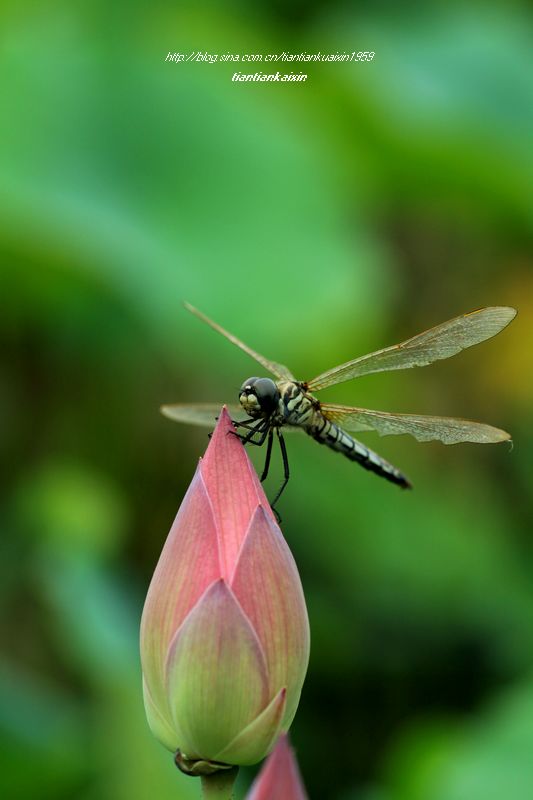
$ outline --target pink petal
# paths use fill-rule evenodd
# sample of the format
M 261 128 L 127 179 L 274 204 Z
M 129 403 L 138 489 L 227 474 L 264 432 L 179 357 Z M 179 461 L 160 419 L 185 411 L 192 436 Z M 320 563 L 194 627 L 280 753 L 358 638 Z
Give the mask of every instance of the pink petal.
M 221 576 L 228 581 L 232 572 L 252 515 L 258 504 L 262 504 L 271 511 L 254 469 L 239 439 L 233 435 L 235 430 L 225 406 L 221 412 L 218 422 L 203 460 L 200 467 L 213 508 L 218 530 L 220 555 Z
M 209 588 L 183 623 L 170 647 L 167 666 L 167 693 L 173 718 L 183 735 L 179 750 L 189 757 L 212 759 L 248 725 L 259 715 L 268 702 L 266 668 L 264 655 L 256 635 L 230 589 L 222 579 Z
M 141 652 L 143 673 L 155 705 L 164 716 L 169 716 L 164 687 L 164 668 L 170 643 L 182 621 L 208 587 L 219 577 L 218 542 L 211 508 L 201 473 L 197 470 L 168 536 L 148 590 L 141 623 Z
M 271 697 L 284 685 L 287 689 L 287 706 L 283 725 L 285 729 L 289 726 L 297 707 L 309 659 L 309 626 L 304 597 L 297 568 L 291 553 L 276 523 L 259 507 L 253 517 L 231 583 L 232 588 L 241 606 L 258 635 L 266 657 Z
M 215 760 L 238 765 L 248 765 L 256 763 L 264 757 L 270 750 L 279 734 L 285 709 L 286 697 L 286 690 L 282 689 L 261 714 L 240 733 L 235 738 L 224 750 L 217 754 Z
M 280 737 L 276 746 L 262 768 L 245 800 L 296 800 L 308 800 L 293 751 L 288 742 L 288 737 L 284 735 Z

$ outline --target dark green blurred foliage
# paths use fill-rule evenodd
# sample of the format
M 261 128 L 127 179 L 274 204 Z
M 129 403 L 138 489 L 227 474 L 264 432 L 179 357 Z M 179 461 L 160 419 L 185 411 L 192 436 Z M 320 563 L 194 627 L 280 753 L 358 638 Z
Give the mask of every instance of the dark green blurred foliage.
M 145 592 L 168 528 L 207 442 L 205 431 L 182 429 L 157 415 L 160 402 L 233 399 L 243 379 L 257 371 L 252 362 L 181 309 L 185 298 L 269 356 L 289 364 L 302 378 L 484 304 L 518 306 L 518 319 L 497 339 L 429 369 L 366 378 L 324 393 L 333 400 L 391 410 L 464 415 L 512 430 L 515 447 L 452 447 L 370 435 L 364 439 L 411 476 L 416 490 L 406 494 L 299 436 L 289 441 L 293 477 L 281 506 L 284 531 L 300 566 L 314 636 L 308 677 L 292 736 L 311 797 L 366 800 L 526 800 L 533 795 L 533 606 L 531 524 L 533 277 L 531 259 L 531 15 L 525 3 L 287 4 L 66 3 L 2 3 L 1 8 L 0 244 L 1 296 L 0 432 L 2 452 L 2 663 L 0 667 L 0 780 L 5 798 L 198 798 L 199 785 L 180 775 L 147 731 L 141 697 L 136 633 Z M 375 50 L 374 63 L 310 66 L 306 85 L 233 85 L 230 65 L 164 64 L 167 51 L 194 49 L 224 52 Z M 239 779 L 242 794 L 254 771 L 249 769 Z M 277 460 L 269 492 L 281 476 Z

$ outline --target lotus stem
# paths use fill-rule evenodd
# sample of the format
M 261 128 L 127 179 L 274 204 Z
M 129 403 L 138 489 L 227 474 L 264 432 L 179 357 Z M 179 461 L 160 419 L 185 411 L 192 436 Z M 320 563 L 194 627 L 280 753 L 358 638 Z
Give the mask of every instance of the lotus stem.
M 230 770 L 224 770 L 208 775 L 202 776 L 201 779 L 203 796 L 204 800 L 232 800 L 234 797 L 233 789 L 238 772 L 238 766 Z

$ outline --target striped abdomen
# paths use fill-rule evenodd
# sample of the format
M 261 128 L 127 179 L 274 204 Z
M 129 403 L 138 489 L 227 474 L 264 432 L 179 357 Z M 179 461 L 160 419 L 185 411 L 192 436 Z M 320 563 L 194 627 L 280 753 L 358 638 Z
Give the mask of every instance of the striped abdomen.
M 318 442 L 325 444 L 333 450 L 340 452 L 351 460 L 355 461 L 365 468 L 404 488 L 410 488 L 411 484 L 401 472 L 374 452 L 356 440 L 334 423 L 328 420 L 320 414 L 316 414 L 318 418 L 314 425 L 307 428 L 307 432 Z

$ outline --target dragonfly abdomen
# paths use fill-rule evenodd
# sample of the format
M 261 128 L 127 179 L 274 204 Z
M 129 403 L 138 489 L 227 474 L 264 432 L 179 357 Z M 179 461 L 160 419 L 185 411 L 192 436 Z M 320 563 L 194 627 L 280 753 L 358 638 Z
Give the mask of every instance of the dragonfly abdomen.
M 317 441 L 326 445 L 333 450 L 341 453 L 349 459 L 358 463 L 365 468 L 404 488 L 410 488 L 411 484 L 406 477 L 396 468 L 377 454 L 356 440 L 336 424 L 321 416 L 319 422 L 306 431 Z

